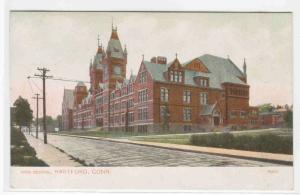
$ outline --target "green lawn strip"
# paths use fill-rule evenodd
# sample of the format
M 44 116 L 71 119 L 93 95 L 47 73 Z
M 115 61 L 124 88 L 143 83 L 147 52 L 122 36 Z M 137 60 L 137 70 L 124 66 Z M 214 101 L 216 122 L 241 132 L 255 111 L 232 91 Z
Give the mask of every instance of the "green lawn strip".
M 98 129 L 91 129 L 89 130 L 78 130 L 62 131 L 58 133 L 61 134 L 67 134 L 72 135 L 89 136 L 97 137 L 110 138 L 124 138 L 140 136 L 146 137 L 151 136 L 157 136 L 163 135 L 167 134 L 162 132 L 158 133 L 148 133 L 150 134 L 142 133 L 136 133 L 138 132 L 133 133 L 129 132 L 113 131 L 102 131 Z M 170 135 L 174 134 L 176 133 L 170 133 Z
M 24 135 L 19 129 L 12 127 L 11 132 L 11 165 L 14 166 L 48 166 L 45 162 L 37 158 L 35 150 L 29 145 Z

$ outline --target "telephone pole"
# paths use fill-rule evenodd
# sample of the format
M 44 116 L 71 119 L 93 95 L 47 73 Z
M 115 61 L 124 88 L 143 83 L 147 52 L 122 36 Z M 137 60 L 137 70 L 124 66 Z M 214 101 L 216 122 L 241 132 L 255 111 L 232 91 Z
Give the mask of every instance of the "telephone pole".
M 37 70 L 39 70 L 41 74 L 35 74 L 34 76 L 41 78 L 43 82 L 43 98 L 42 96 L 43 102 L 43 123 L 44 139 L 44 144 L 47 144 L 47 136 L 46 119 L 46 79 L 48 78 L 52 78 L 52 76 L 48 76 L 47 73 L 47 72 L 51 70 L 49 70 L 43 67 L 44 68 L 39 68 L 38 66 Z
M 38 140 L 38 134 L 39 120 L 38 122 L 39 118 L 39 115 L 38 117 L 39 111 L 39 99 L 44 99 L 39 97 L 40 94 L 36 93 L 37 94 L 33 94 L 37 96 L 35 97 L 31 97 L 34 99 L 36 99 L 36 110 L 37 108 L 36 113 L 36 137 Z

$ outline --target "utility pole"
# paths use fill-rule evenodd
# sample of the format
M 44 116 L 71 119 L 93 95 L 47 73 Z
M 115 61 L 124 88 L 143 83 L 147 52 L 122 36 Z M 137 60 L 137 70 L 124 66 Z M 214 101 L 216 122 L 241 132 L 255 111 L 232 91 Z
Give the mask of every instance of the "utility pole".
M 37 105 L 36 116 L 36 137 L 38 140 L 38 134 L 39 120 L 38 122 L 39 118 L 39 115 L 38 117 L 39 111 L 39 99 L 44 99 L 39 97 L 40 94 L 36 93 L 37 94 L 33 94 L 37 96 L 35 97 L 31 97 L 34 99 L 36 99 L 36 105 L 37 103 L 36 107 Z
M 33 75 L 36 76 L 42 79 L 43 83 L 43 123 L 44 139 L 44 144 L 47 144 L 47 136 L 46 119 L 46 79 L 48 78 L 52 78 L 52 76 L 47 76 L 47 72 L 51 70 L 49 70 L 47 69 L 43 67 L 44 68 L 39 68 L 38 66 L 37 70 L 39 70 L 41 74 L 37 74 Z

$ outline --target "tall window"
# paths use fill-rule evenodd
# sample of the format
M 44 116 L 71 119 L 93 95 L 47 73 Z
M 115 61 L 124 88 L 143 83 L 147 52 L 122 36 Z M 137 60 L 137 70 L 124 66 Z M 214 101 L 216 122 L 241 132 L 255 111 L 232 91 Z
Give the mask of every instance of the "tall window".
M 128 113 L 128 122 L 134 122 L 134 114 L 135 113 L 132 112 Z
M 244 111 L 240 111 L 240 118 L 246 118 L 246 112 Z
M 138 92 L 139 100 L 139 102 L 144 102 L 148 100 L 148 90 L 146 89 L 143 90 Z
M 230 118 L 233 118 L 231 119 L 236 118 L 238 117 L 238 111 L 234 110 L 230 112 Z
M 174 71 L 174 81 L 177 82 L 178 82 L 178 72 L 176 71 Z
M 191 99 L 191 91 L 184 91 L 183 96 L 183 102 L 186 103 L 190 103 Z
M 200 86 L 203 87 L 208 87 L 208 80 L 206 79 L 200 79 Z
M 183 120 L 186 121 L 190 121 L 191 119 L 191 109 L 189 108 L 184 108 L 183 111 Z
M 201 92 L 200 95 L 200 104 L 203 105 L 207 105 L 208 101 L 208 94 L 205 92 Z
M 138 109 L 138 120 L 146 120 L 148 117 L 148 109 L 146 108 L 140 108 L 142 109 Z
M 164 88 L 161 88 L 160 91 L 160 100 L 163 102 L 167 102 L 168 100 L 168 89 Z
M 128 107 L 130 108 L 134 106 L 134 99 L 129 99 L 128 102 Z
M 171 69 L 170 74 L 170 81 L 173 82 L 182 82 L 183 78 L 183 73 L 179 71 L 172 71 Z
M 128 87 L 128 94 L 133 92 L 133 88 L 132 84 L 129 84 Z
M 170 79 L 172 83 L 174 80 L 174 72 L 172 71 L 170 71 Z
M 146 82 L 146 72 L 144 71 L 145 72 L 141 72 L 140 79 L 140 83 L 142 83 Z
M 168 113 L 167 112 L 167 106 L 163 105 L 164 106 L 160 106 L 160 119 L 163 120 L 164 120 Z
M 183 76 L 182 78 L 182 72 L 179 72 L 179 82 L 183 82 L 182 81 Z

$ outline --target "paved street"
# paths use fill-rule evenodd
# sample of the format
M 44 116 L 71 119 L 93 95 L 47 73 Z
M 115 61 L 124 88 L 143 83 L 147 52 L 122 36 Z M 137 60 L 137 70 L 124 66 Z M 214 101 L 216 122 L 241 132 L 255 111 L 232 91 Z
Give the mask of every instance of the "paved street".
M 276 164 L 256 161 L 252 160 L 248 160 L 212 155 L 197 153 L 158 148 L 145 146 L 141 146 L 130 144 L 88 139 L 64 136 L 52 135 L 48 135 L 48 143 L 53 145 L 63 150 L 74 157 L 84 160 L 88 164 L 92 164 L 96 166 L 141 166 L 145 167 L 154 166 L 159 166 L 163 167 L 170 166 L 189 166 L 193 167 L 202 166 L 281 166 Z M 40 139 L 42 136 L 40 133 Z

